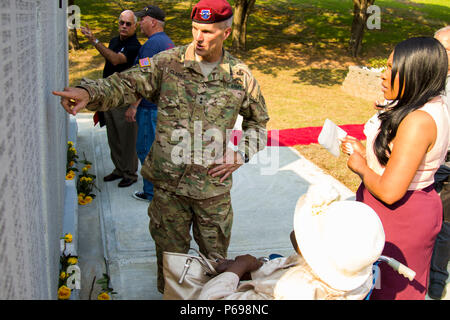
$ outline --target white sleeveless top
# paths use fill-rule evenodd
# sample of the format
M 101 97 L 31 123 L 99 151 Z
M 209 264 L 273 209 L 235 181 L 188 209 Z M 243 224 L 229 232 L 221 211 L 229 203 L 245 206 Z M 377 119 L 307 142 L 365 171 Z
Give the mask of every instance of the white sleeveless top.
M 450 147 L 450 132 L 449 128 L 450 124 L 448 107 L 444 96 L 437 96 L 431 100 L 422 107 L 418 109 L 427 112 L 432 117 L 436 124 L 437 130 L 437 135 L 435 143 L 432 149 L 427 152 L 418 169 L 408 189 L 409 190 L 415 190 L 422 189 L 430 185 L 434 182 L 434 175 L 438 168 L 445 160 L 448 148 Z M 367 137 L 366 152 L 367 165 L 378 174 L 382 175 L 385 169 L 378 161 L 373 150 L 373 145 L 378 133 L 381 122 L 378 118 L 379 111 L 364 125 L 364 133 Z M 392 142 L 390 147 L 393 148 Z

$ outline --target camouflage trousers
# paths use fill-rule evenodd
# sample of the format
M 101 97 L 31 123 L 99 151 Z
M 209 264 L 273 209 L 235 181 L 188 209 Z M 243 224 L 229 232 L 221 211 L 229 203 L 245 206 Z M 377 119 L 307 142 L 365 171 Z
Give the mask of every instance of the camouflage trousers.
M 226 258 L 231 235 L 231 231 L 233 216 L 230 193 L 229 192 L 212 198 L 199 200 L 177 195 L 162 189 L 154 187 L 154 196 L 148 208 L 148 214 L 150 218 L 149 228 L 151 236 L 155 242 L 157 259 L 158 275 L 158 289 L 162 294 L 164 290 L 163 263 L 163 251 L 186 253 L 190 250 L 191 236 L 190 230 L 192 225 L 192 233 L 201 253 L 207 256 L 212 252 L 217 253 Z

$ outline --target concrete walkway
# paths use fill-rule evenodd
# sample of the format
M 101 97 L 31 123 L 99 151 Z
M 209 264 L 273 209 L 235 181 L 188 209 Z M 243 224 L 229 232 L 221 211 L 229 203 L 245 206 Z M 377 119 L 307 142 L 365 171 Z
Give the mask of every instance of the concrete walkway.
M 78 130 L 77 149 L 82 159 L 84 151 L 87 159 L 93 163 L 92 173 L 97 174 L 97 185 L 102 192 L 96 191 L 97 196 L 91 204 L 79 207 L 78 218 L 79 237 L 78 242 L 79 265 L 82 271 L 82 287 L 80 291 L 80 300 L 95 299 L 100 289 L 98 285 L 92 285 L 94 278 L 99 279 L 104 272 L 110 274 L 111 286 L 117 294 L 112 297 L 118 300 L 139 300 L 162 299 L 162 295 L 156 290 L 156 261 L 154 243 L 148 231 L 149 218 L 147 214 L 148 203 L 134 199 L 131 195 L 136 190 L 142 190 L 142 178 L 139 174 L 138 182 L 127 188 L 117 188 L 119 180 L 105 183 L 102 178 L 113 170 L 108 147 L 105 128 L 93 127 L 92 113 L 82 113 L 77 115 Z M 287 255 L 293 253 L 288 234 L 292 231 L 293 214 L 296 202 L 311 184 L 328 182 L 336 187 L 344 199 L 354 199 L 354 194 L 338 181 L 323 172 L 293 149 L 285 147 L 268 147 L 253 158 L 251 162 L 243 166 L 233 174 L 232 202 L 234 213 L 232 236 L 228 254 L 231 258 L 246 252 L 258 256 L 266 256 L 272 253 Z M 192 247 L 198 248 L 193 240 Z

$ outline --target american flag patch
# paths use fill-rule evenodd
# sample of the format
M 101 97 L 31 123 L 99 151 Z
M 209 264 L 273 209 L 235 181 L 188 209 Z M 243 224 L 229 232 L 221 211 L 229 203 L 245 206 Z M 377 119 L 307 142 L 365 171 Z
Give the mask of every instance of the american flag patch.
M 147 56 L 146 58 L 140 59 L 139 58 L 139 63 L 140 67 L 149 67 L 151 65 L 150 60 Z

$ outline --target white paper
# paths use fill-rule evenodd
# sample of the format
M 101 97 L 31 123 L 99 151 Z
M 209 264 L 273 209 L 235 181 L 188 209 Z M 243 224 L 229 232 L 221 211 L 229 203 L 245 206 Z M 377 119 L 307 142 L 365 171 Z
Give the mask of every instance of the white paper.
M 326 119 L 322 129 L 319 135 L 318 140 L 319 144 L 326 148 L 330 153 L 336 157 L 339 157 L 340 153 L 340 147 L 341 141 L 339 141 L 347 136 L 347 132 L 342 129 L 330 120 Z

